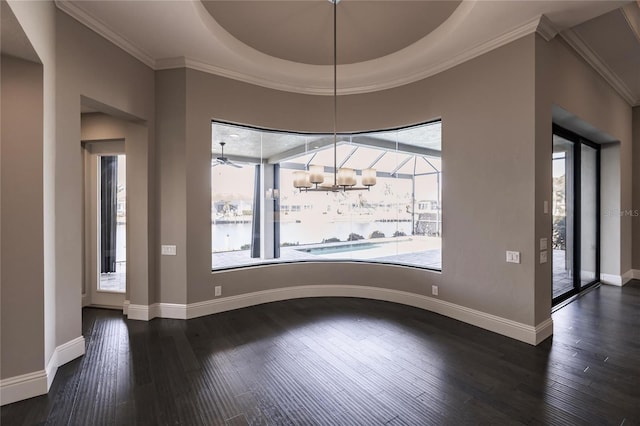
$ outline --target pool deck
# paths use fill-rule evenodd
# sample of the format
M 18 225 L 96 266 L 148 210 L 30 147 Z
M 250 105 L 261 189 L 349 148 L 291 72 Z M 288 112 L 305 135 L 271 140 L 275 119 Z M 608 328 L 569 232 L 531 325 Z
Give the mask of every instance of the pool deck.
M 382 239 L 371 239 L 354 241 L 297 246 L 281 247 L 280 252 L 280 257 L 276 259 L 270 259 L 250 258 L 250 250 L 212 253 L 212 261 L 214 266 L 214 271 L 236 267 L 297 261 L 365 261 L 390 263 L 434 269 L 441 269 L 441 252 L 439 240 L 431 237 L 423 238 L 401 237 L 397 239 L 388 238 Z M 366 249 L 347 250 L 323 254 L 314 254 L 313 249 L 349 247 L 358 244 L 367 245 Z

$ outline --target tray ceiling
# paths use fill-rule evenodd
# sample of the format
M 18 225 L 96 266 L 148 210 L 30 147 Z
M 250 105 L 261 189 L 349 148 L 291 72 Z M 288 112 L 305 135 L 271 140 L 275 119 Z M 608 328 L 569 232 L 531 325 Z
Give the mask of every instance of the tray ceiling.
M 97 0 L 91 1 L 55 0 L 59 8 L 155 69 L 187 67 L 275 89 L 310 94 L 331 95 L 333 90 L 331 3 L 325 0 L 273 1 L 181 1 L 177 0 L 119 1 Z M 636 2 L 609 0 L 530 1 L 428 1 L 343 0 L 338 4 L 339 43 L 338 92 L 342 94 L 364 93 L 396 87 L 431 76 L 535 31 L 549 39 L 560 33 L 626 5 L 638 7 Z M 610 38 L 609 34 L 598 33 L 600 38 Z M 639 94 L 632 93 L 627 100 Z

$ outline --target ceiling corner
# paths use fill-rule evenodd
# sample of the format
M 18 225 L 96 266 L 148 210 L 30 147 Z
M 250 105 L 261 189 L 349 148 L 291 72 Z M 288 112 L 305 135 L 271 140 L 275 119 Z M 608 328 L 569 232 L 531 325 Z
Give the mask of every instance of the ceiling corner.
M 638 103 L 633 93 L 620 77 L 606 64 L 594 50 L 590 48 L 586 42 L 572 29 L 568 29 L 560 33 L 561 37 L 595 70 L 596 70 L 627 103 L 632 106 Z
M 101 21 L 87 12 L 75 3 L 68 0 L 54 0 L 56 7 L 90 29 L 108 40 L 146 65 L 153 69 L 156 67 L 156 62 L 151 55 L 141 49 L 125 38 L 118 34 Z

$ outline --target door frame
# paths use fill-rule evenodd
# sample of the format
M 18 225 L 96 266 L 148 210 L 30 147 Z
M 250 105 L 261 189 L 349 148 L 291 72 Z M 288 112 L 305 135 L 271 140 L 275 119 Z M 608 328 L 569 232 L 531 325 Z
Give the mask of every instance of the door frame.
M 100 237 L 98 231 L 98 227 L 100 211 L 98 202 L 99 190 L 98 163 L 101 156 L 126 155 L 124 139 L 82 142 L 83 153 L 84 175 L 84 260 L 83 306 L 93 306 L 117 309 L 122 309 L 128 292 L 129 285 L 128 268 L 125 272 L 125 292 L 98 290 L 100 255 Z M 128 227 L 128 208 L 126 208 L 125 238 L 128 239 L 129 232 Z M 129 264 L 129 254 L 127 250 L 126 259 L 126 264 Z
M 573 157 L 574 161 L 573 168 L 573 213 L 573 245 L 574 249 L 572 270 L 573 274 L 573 289 L 556 297 L 552 297 L 552 307 L 592 287 L 600 282 L 601 234 L 601 151 L 600 145 L 554 123 L 552 127 L 552 137 L 556 135 L 573 143 Z M 596 240 L 595 255 L 595 279 L 585 285 L 581 285 L 581 257 L 579 253 L 581 249 L 581 216 L 582 210 L 581 195 L 581 150 L 582 144 L 596 150 L 596 199 L 595 203 L 596 227 L 595 236 Z M 553 291 L 553 274 L 552 276 L 552 293 Z M 552 257 L 552 269 L 553 267 L 553 255 Z

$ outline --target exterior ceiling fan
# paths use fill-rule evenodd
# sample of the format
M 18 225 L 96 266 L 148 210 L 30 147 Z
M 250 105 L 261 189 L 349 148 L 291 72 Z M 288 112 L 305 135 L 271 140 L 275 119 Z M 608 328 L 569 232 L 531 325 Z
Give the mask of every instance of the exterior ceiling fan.
M 220 142 L 221 149 L 222 151 L 221 156 L 217 157 L 213 160 L 212 161 L 212 167 L 214 167 L 220 165 L 226 165 L 231 166 L 237 168 L 241 168 L 242 166 L 233 162 L 228 158 L 224 156 L 224 147 L 226 143 L 224 142 Z

